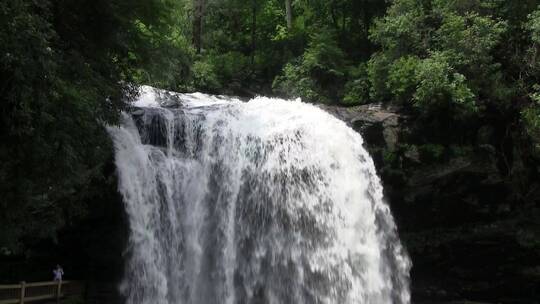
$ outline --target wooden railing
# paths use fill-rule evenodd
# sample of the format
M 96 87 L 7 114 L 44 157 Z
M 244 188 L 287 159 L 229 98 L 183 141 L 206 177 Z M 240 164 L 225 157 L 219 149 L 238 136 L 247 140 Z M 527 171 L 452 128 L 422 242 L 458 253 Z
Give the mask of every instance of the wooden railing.
M 0 304 L 22 304 L 35 301 L 50 300 L 55 300 L 58 302 L 65 297 L 84 294 L 84 283 L 77 281 L 51 281 L 49 282 L 43 282 L 29 283 L 21 282 L 20 284 L 4 285 L 0 285 Z

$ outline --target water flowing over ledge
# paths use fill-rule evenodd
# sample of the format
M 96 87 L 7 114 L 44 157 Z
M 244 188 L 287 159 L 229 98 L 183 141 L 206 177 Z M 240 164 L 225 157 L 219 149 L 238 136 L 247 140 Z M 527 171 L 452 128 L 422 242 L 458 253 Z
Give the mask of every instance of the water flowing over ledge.
M 139 304 L 191 303 L 195 304 L 220 303 L 409 303 L 409 271 L 411 264 L 400 243 L 390 210 L 383 200 L 382 188 L 371 158 L 364 148 L 362 137 L 342 122 L 316 107 L 302 102 L 258 97 L 247 102 L 227 97 L 201 94 L 180 94 L 143 87 L 135 106 L 139 108 L 130 114 L 124 113 L 120 127 L 108 127 L 115 145 L 120 191 L 123 196 L 130 224 L 130 240 L 127 255 L 127 268 L 122 288 L 128 303 Z

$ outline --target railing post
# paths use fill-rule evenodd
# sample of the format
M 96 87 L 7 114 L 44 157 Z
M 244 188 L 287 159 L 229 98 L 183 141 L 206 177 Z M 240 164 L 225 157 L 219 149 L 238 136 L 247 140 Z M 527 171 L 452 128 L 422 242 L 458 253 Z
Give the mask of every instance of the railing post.
M 57 303 L 60 303 L 61 289 L 62 284 L 62 280 L 58 280 L 57 288 L 57 292 L 56 297 Z
M 20 282 L 21 287 L 20 292 L 20 297 L 19 302 L 20 304 L 24 304 L 25 295 L 26 291 L 26 283 L 27 282 L 24 281 Z

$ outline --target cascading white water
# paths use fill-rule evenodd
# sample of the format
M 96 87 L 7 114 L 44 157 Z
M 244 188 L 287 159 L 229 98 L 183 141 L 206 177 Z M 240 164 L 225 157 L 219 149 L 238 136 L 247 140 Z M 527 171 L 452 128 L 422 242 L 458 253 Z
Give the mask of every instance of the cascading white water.
M 125 278 L 121 288 L 129 304 L 226 303 L 410 303 L 408 282 L 410 263 L 400 244 L 389 208 L 383 201 L 382 188 L 371 158 L 364 148 L 361 136 L 337 119 L 316 107 L 302 102 L 258 97 L 246 103 L 230 98 L 200 94 L 177 94 L 144 87 L 136 106 L 140 108 L 122 116 L 121 126 L 108 128 L 114 141 L 119 179 L 119 190 L 123 196 L 130 226 L 130 235 Z

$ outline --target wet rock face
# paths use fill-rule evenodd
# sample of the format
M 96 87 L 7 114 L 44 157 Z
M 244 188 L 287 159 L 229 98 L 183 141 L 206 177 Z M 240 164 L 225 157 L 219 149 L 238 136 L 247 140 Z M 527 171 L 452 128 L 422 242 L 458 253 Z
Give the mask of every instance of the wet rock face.
M 540 183 L 533 172 L 516 151 L 511 159 L 504 160 L 502 165 L 494 140 L 497 136 L 494 127 L 488 125 L 479 127 L 475 144 L 465 147 L 445 147 L 425 142 L 421 144 L 414 140 L 415 121 L 396 109 L 390 109 L 380 106 L 364 105 L 350 108 L 322 106 L 325 110 L 341 119 L 363 135 L 366 146 L 372 155 L 384 184 L 386 195 L 398 224 L 401 236 L 411 256 L 413 263 L 412 275 L 413 303 L 441 303 L 445 301 L 468 300 L 491 303 L 540 303 Z
M 354 129 L 362 133 L 364 139 L 370 148 L 380 147 L 394 151 L 399 141 L 400 122 L 406 117 L 401 115 L 394 109 L 386 109 L 377 104 L 371 104 L 369 105 L 364 105 L 347 108 L 331 106 L 321 105 L 321 108 L 334 115 L 347 123 Z

